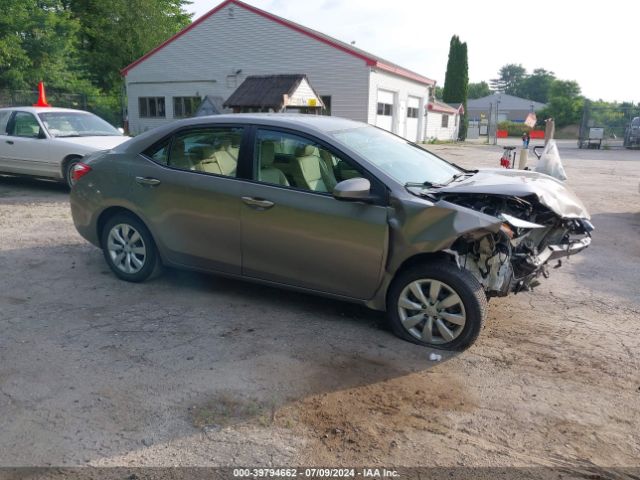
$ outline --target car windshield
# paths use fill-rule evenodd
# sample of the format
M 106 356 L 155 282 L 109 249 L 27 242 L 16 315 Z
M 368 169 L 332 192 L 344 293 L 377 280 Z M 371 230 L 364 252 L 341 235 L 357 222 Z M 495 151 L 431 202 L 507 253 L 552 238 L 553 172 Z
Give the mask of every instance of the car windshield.
M 330 132 L 334 138 L 351 149 L 357 152 L 374 165 L 402 184 L 413 183 L 423 183 L 427 185 L 435 185 L 447 183 L 459 175 L 462 171 L 425 150 L 383 130 L 370 126 Z
M 114 127 L 97 116 L 87 112 L 45 112 L 38 115 L 51 136 L 60 138 L 65 137 L 107 136 L 121 136 L 121 133 Z

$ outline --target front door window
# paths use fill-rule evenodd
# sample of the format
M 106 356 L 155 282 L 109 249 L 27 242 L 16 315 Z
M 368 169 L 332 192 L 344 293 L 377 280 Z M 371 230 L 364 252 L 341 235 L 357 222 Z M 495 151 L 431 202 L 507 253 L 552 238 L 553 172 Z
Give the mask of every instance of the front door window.
M 337 183 L 347 179 L 362 176 L 358 168 L 318 143 L 304 137 L 292 134 L 270 130 L 258 130 L 254 147 L 254 180 L 313 192 L 331 194 Z
M 29 138 L 38 138 L 40 134 L 40 126 L 34 115 L 26 112 L 17 112 L 14 118 L 13 125 L 9 134 L 13 136 Z

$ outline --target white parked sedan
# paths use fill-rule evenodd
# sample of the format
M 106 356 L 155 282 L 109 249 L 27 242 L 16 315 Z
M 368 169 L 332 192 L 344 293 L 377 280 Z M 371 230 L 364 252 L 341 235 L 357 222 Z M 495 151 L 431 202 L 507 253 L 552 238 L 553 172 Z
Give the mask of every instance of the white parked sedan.
M 23 175 L 55 179 L 66 183 L 71 187 L 73 183 L 72 174 L 74 165 L 84 156 L 97 151 L 108 150 L 128 140 L 120 131 L 96 115 L 80 110 L 46 107 L 13 107 L 0 109 L 0 173 Z

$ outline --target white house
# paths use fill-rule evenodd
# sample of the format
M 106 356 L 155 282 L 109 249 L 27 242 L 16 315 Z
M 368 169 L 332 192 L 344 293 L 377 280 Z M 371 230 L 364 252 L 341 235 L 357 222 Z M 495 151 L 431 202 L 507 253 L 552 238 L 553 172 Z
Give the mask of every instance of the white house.
M 457 140 L 464 109 L 462 104 L 448 104 L 432 98 L 429 102 L 427 108 L 426 131 L 425 140 L 429 140 L 433 139 L 440 140 Z
M 413 141 L 425 139 L 425 109 L 433 80 L 328 36 L 237 0 L 226 0 L 175 35 L 122 70 L 127 88 L 129 130 L 135 134 L 182 117 L 191 116 L 205 96 L 227 99 L 249 75 L 305 74 L 330 114 L 378 125 Z

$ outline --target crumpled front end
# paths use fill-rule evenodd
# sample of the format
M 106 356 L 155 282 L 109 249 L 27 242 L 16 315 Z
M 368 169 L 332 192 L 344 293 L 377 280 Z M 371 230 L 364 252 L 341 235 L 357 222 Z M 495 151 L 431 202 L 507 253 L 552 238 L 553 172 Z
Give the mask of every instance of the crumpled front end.
M 549 277 L 549 266 L 556 268 L 561 266 L 562 260 L 583 250 L 590 245 L 593 227 L 587 218 L 563 217 L 541 203 L 539 199 L 534 195 L 523 198 L 513 196 L 466 194 L 445 194 L 440 199 L 496 217 L 502 221 L 501 229 L 496 233 L 487 232 L 480 237 L 476 235 L 464 235 L 455 242 L 451 249 L 456 255 L 459 266 L 471 272 L 483 286 L 488 296 L 504 296 L 509 294 L 531 289 L 539 283 L 538 277 Z

